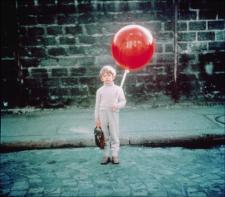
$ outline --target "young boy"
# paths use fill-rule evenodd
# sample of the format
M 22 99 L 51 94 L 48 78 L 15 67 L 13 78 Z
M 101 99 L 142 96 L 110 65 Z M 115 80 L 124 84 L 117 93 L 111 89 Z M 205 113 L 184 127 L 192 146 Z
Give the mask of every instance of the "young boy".
M 100 71 L 100 78 L 103 83 L 103 86 L 97 90 L 96 96 L 95 115 L 96 127 L 101 127 L 103 131 L 105 138 L 105 143 L 106 143 L 104 151 L 104 155 L 103 159 L 101 163 L 102 165 L 107 164 L 111 161 L 110 156 L 110 151 L 112 154 L 112 164 L 119 164 L 119 158 L 118 160 L 120 144 L 119 137 L 119 110 L 125 106 L 126 102 L 125 96 L 122 88 L 114 84 L 114 80 L 116 76 L 116 70 L 112 66 L 106 65 Z

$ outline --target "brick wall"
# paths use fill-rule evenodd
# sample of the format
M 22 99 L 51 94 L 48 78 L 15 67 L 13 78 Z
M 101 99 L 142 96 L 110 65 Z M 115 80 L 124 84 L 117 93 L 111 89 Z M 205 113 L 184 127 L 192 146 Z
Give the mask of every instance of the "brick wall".
M 116 67 L 111 55 L 110 47 L 113 36 L 121 27 L 130 24 L 137 24 L 142 25 L 150 29 L 157 41 L 157 49 L 153 59 L 146 68 L 141 71 L 129 74 L 125 83 L 124 89 L 130 102 L 136 102 L 148 99 L 154 101 L 162 99 L 180 101 L 185 99 L 194 100 L 201 100 L 224 101 L 225 93 L 223 82 L 225 73 L 224 66 L 225 45 L 224 2 L 219 0 L 189 0 L 129 0 L 125 1 L 119 0 L 111 1 L 105 0 L 15 0 L 17 33 L 15 43 L 11 46 L 5 43 L 2 58 L 4 72 L 11 67 L 15 68 L 17 75 L 12 77 L 6 71 L 2 79 L 4 83 L 3 100 L 13 104 L 11 97 L 21 97 L 20 102 L 14 104 L 26 104 L 40 106 L 55 106 L 68 104 L 72 102 L 78 105 L 93 105 L 96 89 L 101 85 L 98 76 L 99 69 L 105 64 L 111 64 L 115 66 L 119 74 L 116 82 L 120 83 L 123 71 Z M 12 96 L 8 92 L 10 78 L 17 79 L 15 87 L 17 94 Z M 5 35 L 5 39 L 11 40 L 12 35 Z M 15 52 L 7 54 L 10 50 Z M 7 64 L 10 58 L 11 64 Z

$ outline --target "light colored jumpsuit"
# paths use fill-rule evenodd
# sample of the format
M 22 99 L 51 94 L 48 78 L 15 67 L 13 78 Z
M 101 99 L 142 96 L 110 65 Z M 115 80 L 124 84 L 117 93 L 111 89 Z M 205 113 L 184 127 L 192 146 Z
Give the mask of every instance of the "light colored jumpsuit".
M 105 144 L 104 154 L 106 157 L 110 157 L 110 150 L 111 148 L 112 156 L 117 157 L 119 152 L 120 145 L 119 134 L 119 109 L 123 108 L 125 106 L 126 102 L 125 96 L 122 88 L 113 83 L 109 85 L 105 84 L 100 88 L 98 89 L 96 95 L 95 116 L 95 121 L 99 120 L 105 137 L 106 146 Z M 113 107 L 112 109 L 113 104 L 116 104 L 118 108 L 116 111 L 113 111 Z

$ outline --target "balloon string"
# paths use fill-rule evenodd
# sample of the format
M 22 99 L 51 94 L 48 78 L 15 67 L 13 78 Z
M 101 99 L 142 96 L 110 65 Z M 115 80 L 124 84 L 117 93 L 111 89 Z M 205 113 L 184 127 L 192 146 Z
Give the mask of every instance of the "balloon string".
M 129 72 L 130 71 L 126 69 L 123 75 L 123 76 L 120 86 L 122 88 L 125 81 L 126 77 Z

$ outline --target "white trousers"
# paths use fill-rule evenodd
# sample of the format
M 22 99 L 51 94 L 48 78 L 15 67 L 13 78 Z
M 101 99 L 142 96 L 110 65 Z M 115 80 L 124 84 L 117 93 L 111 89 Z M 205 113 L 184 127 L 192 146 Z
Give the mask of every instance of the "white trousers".
M 106 157 L 110 157 L 110 150 L 113 156 L 117 157 L 119 153 L 120 144 L 119 137 L 119 112 L 114 112 L 110 110 L 100 110 L 100 115 L 99 113 L 100 119 L 101 127 L 103 131 L 105 138 L 106 146 L 105 144 L 104 154 Z

